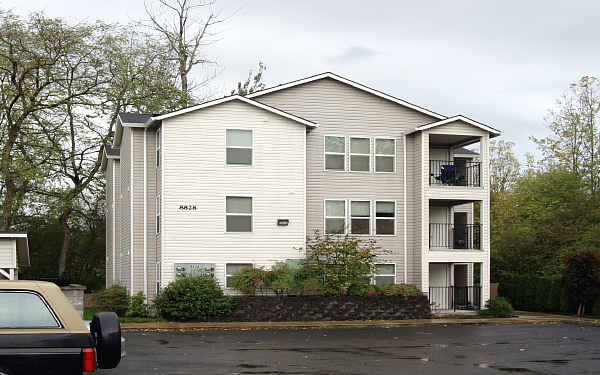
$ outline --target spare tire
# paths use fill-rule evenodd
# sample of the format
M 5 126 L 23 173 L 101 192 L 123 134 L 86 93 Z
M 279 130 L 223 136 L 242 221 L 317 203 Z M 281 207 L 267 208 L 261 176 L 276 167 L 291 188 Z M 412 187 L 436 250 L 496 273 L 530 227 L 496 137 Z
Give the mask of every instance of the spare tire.
M 96 344 L 98 367 L 102 369 L 111 369 L 116 367 L 119 363 L 121 359 L 121 332 L 120 323 L 117 315 L 113 312 L 100 312 L 95 314 L 90 325 L 90 330 L 95 340 Z

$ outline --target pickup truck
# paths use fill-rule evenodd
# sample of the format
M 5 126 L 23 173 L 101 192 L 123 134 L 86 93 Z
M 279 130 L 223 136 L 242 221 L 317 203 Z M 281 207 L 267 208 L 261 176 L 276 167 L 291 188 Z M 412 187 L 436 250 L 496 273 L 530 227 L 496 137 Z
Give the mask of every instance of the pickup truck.
M 95 315 L 88 328 L 57 285 L 51 283 L 36 281 L 0 281 L 0 375 L 78 375 L 95 371 L 99 368 L 111 369 L 119 365 L 123 352 L 120 324 L 115 312 L 102 312 Z

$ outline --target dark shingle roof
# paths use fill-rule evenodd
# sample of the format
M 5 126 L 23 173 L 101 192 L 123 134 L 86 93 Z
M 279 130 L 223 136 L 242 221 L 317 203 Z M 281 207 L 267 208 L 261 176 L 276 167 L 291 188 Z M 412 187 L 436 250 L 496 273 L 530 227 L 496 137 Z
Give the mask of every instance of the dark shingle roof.
M 465 148 L 459 148 L 453 150 L 454 154 L 466 155 L 470 155 L 479 156 L 479 153 L 473 151 Z
M 120 156 L 120 149 L 118 148 L 112 148 L 111 146 L 107 145 L 106 144 L 105 149 L 107 156 Z
M 153 114 L 149 114 L 131 113 L 122 112 L 118 114 L 122 122 L 127 123 L 145 123 L 149 118 L 153 116 Z

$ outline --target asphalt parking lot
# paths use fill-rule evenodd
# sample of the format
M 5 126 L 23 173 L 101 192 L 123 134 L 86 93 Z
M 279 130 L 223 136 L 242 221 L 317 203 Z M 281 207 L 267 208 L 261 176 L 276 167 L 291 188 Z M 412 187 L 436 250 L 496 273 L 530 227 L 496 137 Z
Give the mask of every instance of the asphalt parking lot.
M 393 374 L 505 374 L 509 373 L 534 374 L 600 374 L 600 327 L 582 326 L 567 324 L 538 324 L 534 325 L 457 325 L 416 327 L 320 330 L 268 330 L 169 332 L 126 332 L 128 357 L 116 369 L 100 373 L 105 374 L 174 374 L 310 374 L 314 375 Z

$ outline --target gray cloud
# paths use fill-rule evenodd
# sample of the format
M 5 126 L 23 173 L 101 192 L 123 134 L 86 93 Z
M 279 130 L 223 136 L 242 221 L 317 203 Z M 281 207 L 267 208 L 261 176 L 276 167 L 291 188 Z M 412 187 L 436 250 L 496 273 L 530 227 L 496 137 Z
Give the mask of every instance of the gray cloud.
M 600 12 L 600 2 L 596 0 L 564 1 L 528 0 L 481 1 L 475 0 L 438 1 L 428 0 L 419 1 L 381 0 L 366 3 L 362 0 L 313 0 L 291 1 L 263 0 L 217 0 L 225 15 L 233 15 L 222 27 L 221 40 L 207 49 L 206 54 L 219 61 L 221 72 L 213 84 L 213 91 L 227 93 L 261 60 L 269 66 L 265 77 L 270 86 L 326 71 L 332 71 L 390 94 L 447 115 L 463 114 L 503 130 L 503 138 L 516 142 L 518 153 L 536 150 L 528 139 L 529 135 L 542 136 L 546 131 L 543 118 L 569 84 L 585 74 L 599 75 L 600 49 L 596 48 L 600 27 L 596 17 Z M 93 20 L 97 18 L 110 22 L 126 22 L 144 17 L 143 1 L 105 0 L 101 2 L 70 0 L 0 0 L 4 9 L 11 8 L 23 14 L 42 9 L 52 16 L 61 16 L 70 20 Z

